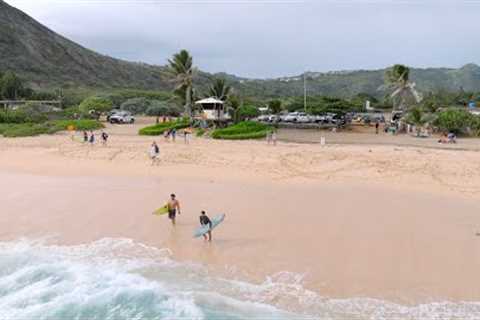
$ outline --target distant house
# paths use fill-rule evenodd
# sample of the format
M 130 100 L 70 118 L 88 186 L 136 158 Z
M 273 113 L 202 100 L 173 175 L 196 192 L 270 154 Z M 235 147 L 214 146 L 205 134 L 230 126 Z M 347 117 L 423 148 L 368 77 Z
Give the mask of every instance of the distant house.
M 227 121 L 231 119 L 230 115 L 228 113 L 225 109 L 226 109 L 223 101 L 213 97 L 208 98 L 204 99 L 194 102 L 199 108 L 198 116 L 206 120 L 219 121 Z

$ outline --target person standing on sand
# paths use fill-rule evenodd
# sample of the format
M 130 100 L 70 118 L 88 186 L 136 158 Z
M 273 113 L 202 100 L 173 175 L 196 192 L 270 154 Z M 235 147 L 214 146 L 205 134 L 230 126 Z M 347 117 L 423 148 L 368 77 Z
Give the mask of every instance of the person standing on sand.
M 91 146 L 93 146 L 95 142 L 95 136 L 93 132 L 94 131 L 90 131 L 90 136 L 89 141 Z
M 375 133 L 378 134 L 379 134 L 379 121 L 376 121 L 375 126 Z
M 167 205 L 168 209 L 168 216 L 171 221 L 172 221 L 172 225 L 176 226 L 175 225 L 176 221 L 176 213 L 181 214 L 180 209 L 180 204 L 178 200 L 177 201 L 176 196 L 175 194 L 171 194 L 171 198 L 168 203 Z
M 201 214 L 199 218 L 201 226 L 209 226 L 209 230 L 207 234 L 204 234 L 203 236 L 205 240 L 211 242 L 212 238 L 211 230 L 212 228 L 212 223 L 208 216 L 206 215 L 205 211 L 201 211 Z M 207 235 L 208 233 L 208 238 L 207 239 Z
M 151 146 L 150 151 L 150 157 L 152 161 L 151 165 L 153 166 L 155 164 L 159 165 L 159 159 L 158 159 L 160 152 L 160 150 L 158 146 L 155 141 L 154 141 Z
M 87 131 L 83 131 L 83 139 L 84 143 L 87 143 L 89 139 Z
M 107 145 L 109 135 L 108 137 L 108 134 L 104 131 L 102 131 L 101 135 L 102 141 L 102 145 L 105 146 Z
M 173 143 L 174 142 L 176 141 L 176 128 L 172 128 L 171 133 Z

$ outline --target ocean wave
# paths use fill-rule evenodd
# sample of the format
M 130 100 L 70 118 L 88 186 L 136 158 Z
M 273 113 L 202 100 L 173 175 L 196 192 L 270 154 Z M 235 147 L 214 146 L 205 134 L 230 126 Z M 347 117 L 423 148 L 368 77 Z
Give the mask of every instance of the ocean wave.
M 0 319 L 113 319 L 314 319 L 369 319 L 373 320 L 394 319 L 480 319 L 480 302 L 440 302 L 409 306 L 368 298 L 330 299 L 305 289 L 303 275 L 287 272 L 281 272 L 269 277 L 262 283 L 256 284 L 243 281 L 223 278 L 199 265 L 174 261 L 169 250 L 150 247 L 129 239 L 110 239 L 106 238 L 92 243 L 73 246 L 50 245 L 43 240 L 22 240 L 10 242 L 0 242 Z

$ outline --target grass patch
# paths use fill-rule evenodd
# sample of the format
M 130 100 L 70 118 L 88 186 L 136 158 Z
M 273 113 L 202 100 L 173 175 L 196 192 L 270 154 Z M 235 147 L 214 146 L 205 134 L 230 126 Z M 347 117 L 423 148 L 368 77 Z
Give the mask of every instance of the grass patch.
M 5 137 L 22 137 L 35 136 L 43 134 L 53 134 L 60 131 L 66 130 L 70 125 L 74 126 L 76 130 L 95 130 L 101 128 L 103 128 L 103 124 L 97 121 L 93 120 L 54 120 L 41 123 L 32 123 L 10 124 L 12 123 L 4 124 L 0 124 L 0 135 L 3 135 Z
M 195 135 L 198 137 L 201 137 L 205 135 L 206 134 L 206 130 L 202 128 L 201 128 L 197 130 L 196 131 Z
M 268 133 L 272 131 L 272 127 L 264 124 L 250 121 L 245 121 L 228 127 L 223 129 L 217 129 L 211 134 L 212 138 L 217 139 L 235 140 L 258 139 L 265 138 Z
M 174 128 L 178 130 L 179 129 L 181 129 L 186 128 L 190 126 L 190 121 L 186 119 L 181 119 L 183 120 L 176 120 L 178 121 L 160 123 L 152 126 L 145 127 L 139 130 L 139 135 L 156 136 L 161 135 L 166 131 Z

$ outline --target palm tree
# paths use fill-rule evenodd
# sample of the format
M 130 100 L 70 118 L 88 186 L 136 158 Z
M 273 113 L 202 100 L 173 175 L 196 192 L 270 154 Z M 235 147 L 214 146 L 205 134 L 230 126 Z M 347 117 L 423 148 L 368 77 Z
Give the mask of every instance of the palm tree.
M 420 103 L 422 101 L 422 97 L 419 92 L 417 92 L 415 88 L 416 84 L 409 81 L 409 75 L 410 69 L 406 66 L 397 64 L 393 66 L 393 67 L 386 71 L 385 78 L 385 87 L 393 92 L 389 95 L 392 99 L 394 109 L 398 109 L 403 110 L 407 109 L 407 106 L 409 98 L 413 97 L 416 103 Z
M 192 115 L 192 98 L 193 76 L 196 70 L 193 66 L 193 58 L 187 50 L 181 50 L 180 52 L 173 55 L 172 59 L 168 59 L 168 65 L 169 71 L 173 78 L 176 83 L 175 91 L 179 91 L 182 90 L 185 94 L 185 109 L 186 113 L 190 116 Z
M 232 87 L 227 85 L 225 79 L 219 79 L 217 78 L 209 88 L 209 95 L 223 101 L 226 101 L 232 89 Z

